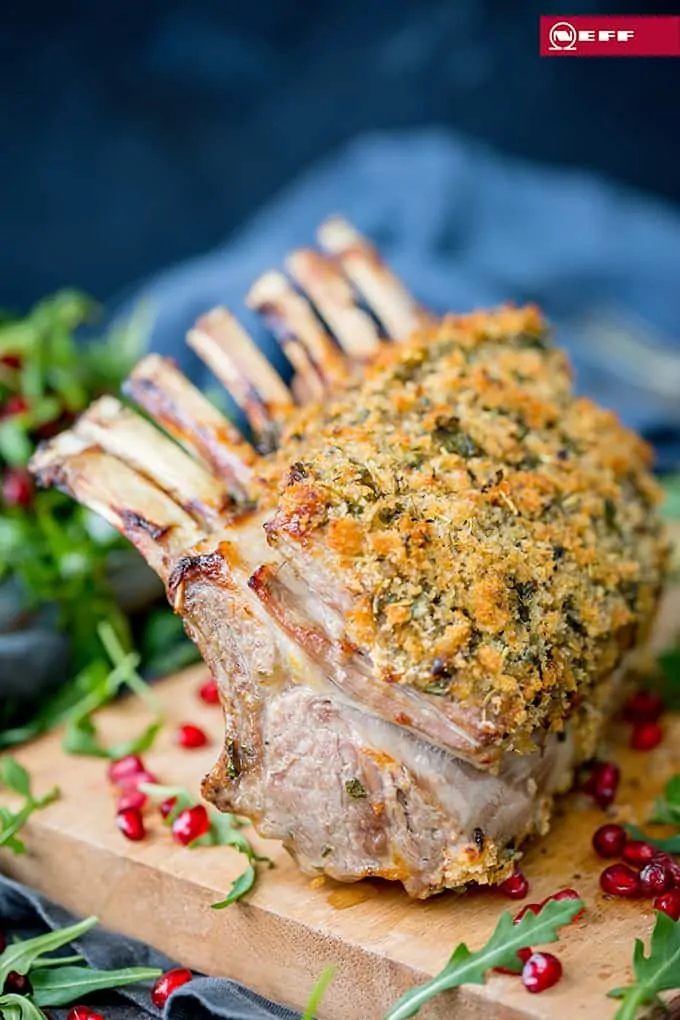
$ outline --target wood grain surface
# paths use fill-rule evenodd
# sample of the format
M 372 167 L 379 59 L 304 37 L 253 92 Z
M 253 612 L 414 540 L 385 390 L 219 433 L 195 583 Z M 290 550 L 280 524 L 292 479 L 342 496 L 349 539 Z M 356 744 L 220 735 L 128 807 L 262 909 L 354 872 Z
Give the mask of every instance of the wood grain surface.
M 63 798 L 32 818 L 24 832 L 29 853 L 19 858 L 5 852 L 0 855 L 1 870 L 41 890 L 78 914 L 96 913 L 104 925 L 148 942 L 182 963 L 206 973 L 234 978 L 291 1007 L 301 1008 L 324 966 L 336 965 L 336 974 L 319 1012 L 320 1020 L 379 1020 L 403 990 L 438 971 L 461 939 L 474 949 L 487 939 L 503 909 L 520 907 L 493 891 L 441 895 L 425 902 L 411 902 L 399 887 L 373 880 L 347 886 L 302 875 L 277 842 L 252 839 L 275 863 L 275 869 L 261 872 L 256 888 L 246 899 L 221 912 L 209 909 L 244 868 L 244 859 L 228 847 L 183 848 L 172 842 L 155 809 L 148 810 L 149 838 L 132 844 L 119 835 L 114 823 L 115 800 L 101 760 L 68 756 L 60 750 L 60 734 L 52 734 L 21 749 L 15 756 L 30 769 L 38 794 L 58 783 Z M 607 990 L 629 982 L 634 938 L 647 938 L 654 920 L 650 902 L 607 901 L 599 891 L 597 878 L 603 865 L 591 851 L 591 835 L 605 817 L 580 795 L 569 795 L 559 803 L 550 834 L 528 848 L 523 865 L 532 883 L 528 900 L 539 900 L 562 887 L 576 887 L 588 906 L 585 919 L 565 930 L 557 950 L 564 965 L 564 978 L 556 988 L 535 997 L 528 994 L 516 977 L 492 976 L 484 986 L 469 986 L 439 998 L 421 1011 L 422 1020 L 488 1020 L 612 1018 L 617 1004 L 605 997 Z M 157 685 L 169 722 L 146 760 L 161 782 L 198 790 L 199 781 L 218 753 L 222 732 L 221 709 L 200 703 L 195 692 L 207 673 L 201 665 Z M 608 813 L 610 819 L 644 821 L 663 783 L 680 767 L 680 717 L 668 718 L 664 745 L 649 754 L 627 750 L 628 727 L 620 723 L 606 748 L 622 765 L 623 779 L 616 805 Z M 106 739 L 121 739 L 139 730 L 146 719 L 144 706 L 131 698 L 101 712 L 101 732 Z M 680 589 L 669 591 L 661 612 L 656 643 L 663 646 L 680 629 Z M 175 727 L 182 721 L 197 722 L 212 735 L 211 747 L 191 751 L 179 749 L 174 742 Z

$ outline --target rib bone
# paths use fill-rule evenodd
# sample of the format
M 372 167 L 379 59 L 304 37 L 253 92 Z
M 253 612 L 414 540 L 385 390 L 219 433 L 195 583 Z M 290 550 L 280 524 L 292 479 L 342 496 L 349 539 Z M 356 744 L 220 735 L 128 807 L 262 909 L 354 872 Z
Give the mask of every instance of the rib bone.
M 382 323 L 387 334 L 394 339 L 403 340 L 418 328 L 431 324 L 432 318 L 413 298 L 403 284 L 387 267 L 371 244 L 352 226 L 341 217 L 331 217 L 319 227 L 317 234 L 320 245 L 326 251 L 335 256 L 345 273 L 365 299 L 368 305 Z

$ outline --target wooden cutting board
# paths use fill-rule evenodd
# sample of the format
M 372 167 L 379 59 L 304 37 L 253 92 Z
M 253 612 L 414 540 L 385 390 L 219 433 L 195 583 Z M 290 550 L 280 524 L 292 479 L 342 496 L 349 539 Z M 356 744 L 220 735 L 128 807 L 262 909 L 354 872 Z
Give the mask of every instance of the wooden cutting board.
M 488 937 L 502 910 L 520 906 L 489 890 L 465 895 L 445 894 L 425 902 L 413 902 L 397 886 L 370 880 L 350 886 L 303 876 L 277 842 L 254 839 L 256 847 L 275 861 L 275 869 L 263 872 L 249 898 L 223 911 L 209 910 L 243 869 L 244 859 L 227 847 L 185 849 L 173 843 L 154 809 L 149 812 L 149 838 L 140 844 L 127 842 L 114 825 L 114 801 L 101 760 L 66 756 L 60 749 L 60 735 L 52 734 L 20 750 L 15 756 L 31 771 L 38 794 L 58 783 L 63 798 L 28 822 L 25 832 L 28 853 L 21 858 L 2 852 L 0 866 L 8 874 L 39 889 L 78 914 L 97 914 L 104 925 L 148 942 L 180 962 L 205 973 L 232 977 L 291 1007 L 302 1008 L 316 979 L 326 965 L 338 968 L 318 1015 L 323 1020 L 379 1020 L 404 990 L 439 971 L 458 941 L 477 949 Z M 420 1012 L 424 1020 L 489 1020 L 612 1018 L 617 1004 L 605 997 L 607 990 L 630 982 L 634 938 L 647 938 L 654 920 L 650 902 L 605 901 L 597 885 L 602 865 L 591 850 L 591 835 L 604 816 L 576 794 L 560 803 L 550 834 L 529 848 L 523 864 L 532 884 L 528 900 L 539 900 L 560 888 L 575 887 L 587 903 L 587 917 L 564 932 L 558 950 L 566 972 L 558 987 L 538 996 L 529 995 L 516 977 L 492 976 L 484 986 L 468 986 L 435 1000 Z M 169 722 L 146 761 L 161 782 L 195 789 L 215 758 L 222 736 L 221 710 L 201 704 L 195 693 L 206 674 L 205 667 L 195 667 L 157 685 Z M 622 765 L 623 781 L 611 819 L 643 821 L 666 780 L 680 768 L 680 716 L 668 720 L 664 744 L 652 753 L 631 752 L 626 746 L 628 726 L 619 726 L 609 748 Z M 101 728 L 105 739 L 121 739 L 142 728 L 145 709 L 133 699 L 101 712 Z M 209 748 L 185 752 L 173 745 L 173 730 L 183 720 L 203 725 L 214 740 Z M 655 642 L 663 647 L 680 628 L 680 588 L 666 595 Z

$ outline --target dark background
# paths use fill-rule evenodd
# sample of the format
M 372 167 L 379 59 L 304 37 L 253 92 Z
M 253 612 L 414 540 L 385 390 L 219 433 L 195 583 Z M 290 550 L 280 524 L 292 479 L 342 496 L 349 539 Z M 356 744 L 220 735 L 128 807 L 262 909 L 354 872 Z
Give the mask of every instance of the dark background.
M 496 0 L 326 0 L 185 0 L 65 0 L 37 3 L 5 0 L 0 18 L 0 252 L 0 304 L 19 309 L 60 285 L 72 283 L 105 299 L 158 268 L 198 252 L 223 239 L 299 171 L 355 134 L 369 129 L 443 123 L 512 152 L 546 162 L 586 166 L 643 189 L 680 201 L 680 59 L 539 59 L 537 31 L 539 13 L 645 13 L 641 2 L 581 3 L 577 11 Z M 655 4 L 653 13 L 672 13 L 671 6 Z

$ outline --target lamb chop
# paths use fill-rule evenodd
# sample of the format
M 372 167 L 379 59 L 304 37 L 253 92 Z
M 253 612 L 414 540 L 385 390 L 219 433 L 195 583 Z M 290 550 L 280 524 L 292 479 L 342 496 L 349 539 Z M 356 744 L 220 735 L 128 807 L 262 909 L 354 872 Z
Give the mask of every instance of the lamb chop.
M 132 541 L 165 583 L 168 597 L 218 681 L 226 729 L 223 755 L 203 783 L 203 795 L 218 808 L 248 816 L 262 835 L 281 839 L 304 871 L 350 882 L 370 875 L 402 882 L 410 895 L 423 898 L 447 888 L 499 882 L 508 875 L 523 840 L 547 829 L 553 796 L 571 785 L 576 767 L 593 755 L 627 659 L 650 631 L 669 551 L 654 506 L 658 499 L 647 445 L 594 403 L 573 396 L 568 360 L 551 342 L 538 309 L 508 307 L 438 320 L 420 306 L 349 223 L 334 218 L 319 229 L 320 251 L 308 249 L 290 255 L 284 272 L 267 272 L 246 298 L 277 337 L 294 374 L 288 386 L 226 309 L 215 309 L 198 320 L 187 341 L 224 385 L 249 422 L 248 437 L 223 416 L 169 361 L 150 354 L 133 371 L 124 391 L 161 429 L 112 396 L 97 400 L 71 429 L 40 447 L 32 466 L 41 484 L 58 486 L 107 519 Z

